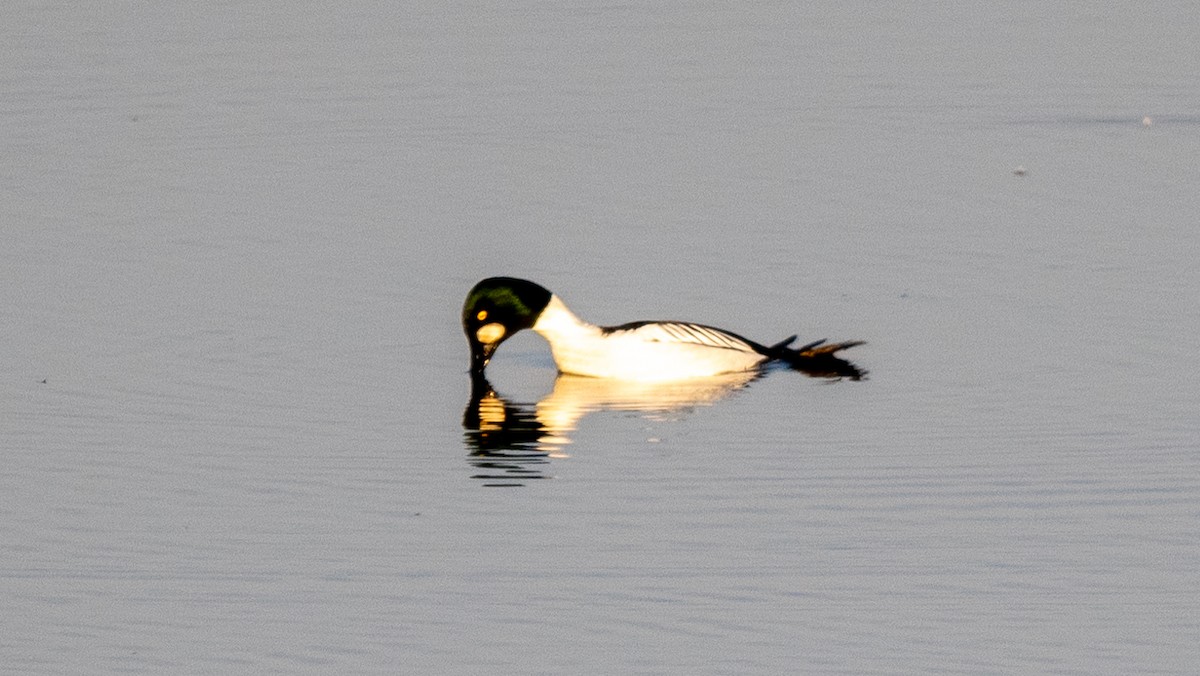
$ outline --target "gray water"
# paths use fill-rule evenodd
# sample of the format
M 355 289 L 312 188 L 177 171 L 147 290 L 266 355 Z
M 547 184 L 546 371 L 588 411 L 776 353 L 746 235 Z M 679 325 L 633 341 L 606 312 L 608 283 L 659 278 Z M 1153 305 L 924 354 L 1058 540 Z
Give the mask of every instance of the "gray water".
M 1200 663 L 1200 264 L 1200 14 L 1192 3 L 819 3 L 55 3 L 15 0 L 0 10 L 0 667 L 9 673 L 1194 673 Z M 738 381 L 642 392 L 560 377 L 541 338 L 521 334 L 502 347 L 488 372 L 495 392 L 473 404 L 458 313 L 467 288 L 494 273 L 535 279 L 595 323 L 676 318 L 723 326 L 754 339 L 866 339 L 848 355 L 871 374 L 860 383 L 775 371 Z

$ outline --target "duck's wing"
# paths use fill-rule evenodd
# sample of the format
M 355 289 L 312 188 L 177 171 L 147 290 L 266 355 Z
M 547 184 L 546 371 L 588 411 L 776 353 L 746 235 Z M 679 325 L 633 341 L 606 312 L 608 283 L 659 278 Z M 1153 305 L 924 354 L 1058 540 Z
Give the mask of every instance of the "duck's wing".
M 854 364 L 836 356 L 837 352 L 863 344 L 863 340 L 832 343 L 822 340 L 814 341 L 797 348 L 788 347 L 798 338 L 793 336 L 768 347 L 723 329 L 695 323 L 668 321 L 641 321 L 610 327 L 600 327 L 605 335 L 617 336 L 627 334 L 648 342 L 656 342 L 697 345 L 761 355 L 767 359 L 780 361 L 811 376 L 826 378 L 847 378 L 860 381 L 868 373 Z
M 685 322 L 667 321 L 639 321 L 611 327 L 601 327 L 602 332 L 607 335 L 629 334 L 650 342 L 689 344 L 768 355 L 767 348 L 734 333 L 721 329 L 705 325 Z

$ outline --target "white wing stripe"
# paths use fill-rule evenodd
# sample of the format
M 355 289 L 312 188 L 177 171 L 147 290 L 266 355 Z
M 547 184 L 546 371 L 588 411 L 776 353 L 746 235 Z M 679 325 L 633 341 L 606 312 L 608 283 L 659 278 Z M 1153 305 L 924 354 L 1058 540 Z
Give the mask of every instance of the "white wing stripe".
M 683 323 L 670 323 L 665 322 L 650 324 L 639 328 L 636 332 L 644 330 L 648 337 L 666 342 L 674 342 L 696 344 L 735 350 L 753 352 L 753 348 L 742 340 L 721 331 L 698 325 Z

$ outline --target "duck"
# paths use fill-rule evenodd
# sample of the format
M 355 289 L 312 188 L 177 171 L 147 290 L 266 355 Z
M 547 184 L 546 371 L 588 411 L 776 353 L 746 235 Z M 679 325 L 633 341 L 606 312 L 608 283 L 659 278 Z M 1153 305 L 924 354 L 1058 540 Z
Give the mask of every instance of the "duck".
M 679 321 L 636 321 L 613 326 L 597 326 L 578 317 L 559 296 L 533 281 L 512 277 L 500 276 L 483 279 L 468 292 L 462 310 L 462 324 L 470 349 L 470 373 L 475 378 L 483 378 L 487 366 L 501 343 L 528 328 L 546 339 L 558 370 L 562 374 L 633 381 L 658 382 L 711 377 L 723 374 L 760 370 L 772 363 L 780 363 L 817 377 L 861 379 L 865 372 L 835 355 L 839 352 L 865 343 L 859 340 L 831 343 L 823 339 L 793 348 L 797 335 L 767 346 L 730 331 L 699 323 Z

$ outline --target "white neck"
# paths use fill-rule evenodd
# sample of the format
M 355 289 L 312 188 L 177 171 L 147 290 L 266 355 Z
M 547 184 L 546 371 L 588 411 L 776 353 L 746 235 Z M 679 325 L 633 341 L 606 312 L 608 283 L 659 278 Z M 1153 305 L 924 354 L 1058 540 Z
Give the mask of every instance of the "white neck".
M 608 375 L 607 363 L 612 358 L 611 346 L 607 346 L 600 328 L 577 317 L 561 300 L 557 295 L 553 295 L 532 329 L 548 341 L 554 360 L 560 372 L 588 375 Z
M 561 300 L 557 295 L 552 295 L 549 302 L 532 328 L 536 332 L 543 336 L 551 345 L 552 349 L 566 341 L 578 340 L 581 338 L 598 337 L 602 334 L 599 328 L 578 318 Z

